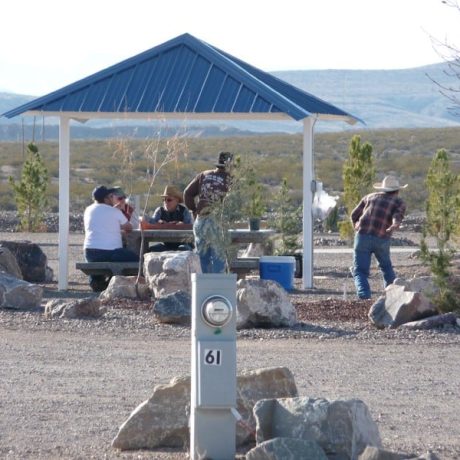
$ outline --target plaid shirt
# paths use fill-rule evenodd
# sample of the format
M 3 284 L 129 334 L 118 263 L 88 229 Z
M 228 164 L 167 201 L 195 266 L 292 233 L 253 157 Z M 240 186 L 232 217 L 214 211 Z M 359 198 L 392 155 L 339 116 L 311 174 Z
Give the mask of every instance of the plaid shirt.
M 387 228 L 391 226 L 393 222 L 400 224 L 404 217 L 406 207 L 402 199 L 397 194 L 391 193 L 379 192 L 366 195 L 351 213 L 351 219 L 355 229 L 358 233 L 365 234 L 370 234 L 382 238 L 390 238 L 392 232 L 386 232 Z

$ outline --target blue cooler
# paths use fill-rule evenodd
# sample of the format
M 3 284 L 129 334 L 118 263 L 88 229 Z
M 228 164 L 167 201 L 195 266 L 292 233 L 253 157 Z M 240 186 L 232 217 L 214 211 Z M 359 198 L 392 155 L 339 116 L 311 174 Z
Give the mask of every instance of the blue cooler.
M 260 279 L 271 280 L 277 281 L 284 289 L 288 291 L 293 289 L 295 266 L 296 268 L 296 261 L 294 257 L 290 256 L 262 256 L 259 261 Z

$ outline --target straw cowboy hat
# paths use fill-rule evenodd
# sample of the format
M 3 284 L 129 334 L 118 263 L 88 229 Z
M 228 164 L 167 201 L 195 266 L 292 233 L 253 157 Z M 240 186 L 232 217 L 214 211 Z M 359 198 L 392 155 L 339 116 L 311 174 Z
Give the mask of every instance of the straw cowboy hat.
M 381 183 L 376 183 L 372 186 L 377 190 L 386 192 L 390 192 L 406 188 L 409 184 L 401 185 L 400 185 L 398 180 L 396 177 L 392 176 L 386 176 Z
M 179 203 L 183 203 L 183 195 L 181 191 L 175 186 L 171 185 L 167 185 L 165 188 L 164 193 L 160 196 L 163 197 L 173 197 L 177 199 L 178 199 Z

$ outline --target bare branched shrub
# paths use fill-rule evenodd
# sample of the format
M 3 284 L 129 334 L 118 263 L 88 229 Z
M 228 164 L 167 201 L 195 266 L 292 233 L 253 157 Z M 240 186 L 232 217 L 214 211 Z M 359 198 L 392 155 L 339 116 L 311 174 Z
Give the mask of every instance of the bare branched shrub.
M 120 175 L 123 179 L 123 187 L 130 196 L 133 192 L 133 187 L 135 178 L 134 176 L 135 154 L 130 144 L 129 139 L 125 138 L 116 138 L 112 143 L 114 148 L 113 152 L 112 157 L 120 162 Z
M 460 116 L 460 51 L 458 46 L 452 43 L 448 39 L 440 40 L 435 37 L 431 37 L 433 47 L 441 58 L 447 64 L 447 68 L 442 72 L 451 79 L 452 83 L 450 84 L 441 83 L 438 79 L 428 74 L 426 74 L 429 79 L 438 86 L 440 93 L 448 99 L 454 106 L 449 107 L 449 111 L 456 116 Z M 457 0 L 442 0 L 442 3 L 448 7 L 455 9 L 460 13 L 460 6 Z
M 155 185 L 162 172 L 168 165 L 173 164 L 177 166 L 181 159 L 185 159 L 188 154 L 188 148 L 187 137 L 178 132 L 173 137 L 163 138 L 161 129 L 158 129 L 153 138 L 145 140 L 140 149 L 138 157 L 135 151 L 130 147 L 129 139 L 119 139 L 114 143 L 114 147 L 113 157 L 120 160 L 120 173 L 119 177 L 123 178 L 123 184 L 130 195 L 134 189 L 135 175 L 135 163 L 139 160 L 144 160 L 147 164 L 147 168 L 145 176 L 146 186 L 145 200 L 143 208 L 139 214 L 142 219 L 147 213 L 150 198 Z M 142 267 L 144 251 L 144 230 L 141 224 L 140 230 L 141 234 L 141 238 L 138 273 L 136 281 L 136 288 L 138 286 L 142 272 Z

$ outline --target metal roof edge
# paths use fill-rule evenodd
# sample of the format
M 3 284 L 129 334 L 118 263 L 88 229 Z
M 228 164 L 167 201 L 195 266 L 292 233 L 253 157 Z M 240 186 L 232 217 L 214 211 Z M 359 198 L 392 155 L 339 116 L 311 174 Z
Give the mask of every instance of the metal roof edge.
M 325 114 L 315 113 L 316 118 L 322 120 L 339 121 L 343 121 L 351 125 L 355 125 L 357 123 L 361 123 L 365 126 L 367 126 L 367 124 L 361 119 L 352 115 L 343 115 Z
M 36 110 L 32 110 L 24 113 L 24 115 L 29 116 L 61 117 L 81 121 L 87 121 L 91 119 L 141 119 L 145 120 L 152 119 L 220 119 L 224 120 L 228 119 L 237 120 L 292 120 L 292 117 L 282 112 L 273 112 L 269 113 L 261 112 L 204 112 L 200 113 L 190 112 L 58 112 L 52 112 Z

